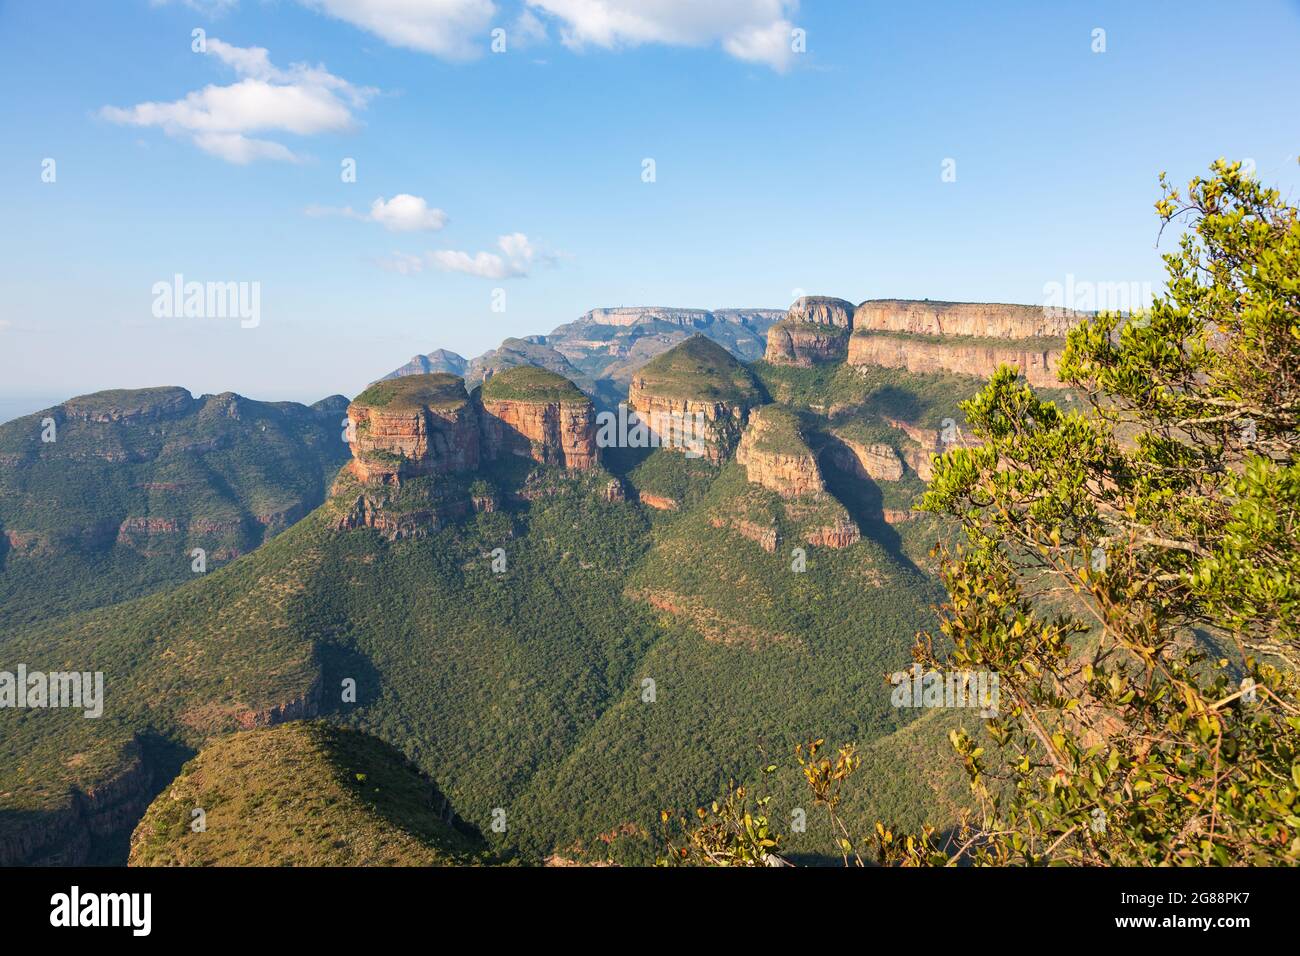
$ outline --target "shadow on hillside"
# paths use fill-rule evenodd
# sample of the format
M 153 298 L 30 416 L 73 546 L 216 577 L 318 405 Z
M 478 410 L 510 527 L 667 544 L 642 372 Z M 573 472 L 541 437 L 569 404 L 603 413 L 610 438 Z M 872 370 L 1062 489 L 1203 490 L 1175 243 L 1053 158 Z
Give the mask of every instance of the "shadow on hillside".
M 903 550 L 900 534 L 884 519 L 882 491 L 873 480 L 856 475 L 840 467 L 837 461 L 844 454 L 852 456 L 851 450 L 833 435 L 825 434 L 818 437 L 823 441 L 818 458 L 828 490 L 846 509 L 863 534 L 880 544 L 895 561 L 915 574 L 924 574 Z

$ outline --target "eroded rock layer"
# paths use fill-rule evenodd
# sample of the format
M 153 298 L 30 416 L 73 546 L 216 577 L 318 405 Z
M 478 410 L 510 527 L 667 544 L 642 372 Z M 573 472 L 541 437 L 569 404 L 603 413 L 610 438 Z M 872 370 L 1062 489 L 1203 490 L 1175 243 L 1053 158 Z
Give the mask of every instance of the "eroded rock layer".
M 847 362 L 855 366 L 874 366 L 903 369 L 915 373 L 956 373 L 988 378 L 1003 364 L 1017 368 L 1029 383 L 1037 387 L 1060 387 L 1055 371 L 1061 354 L 1061 349 L 1019 347 L 1012 340 L 1004 346 L 979 343 L 964 343 L 958 336 L 949 341 L 858 331 L 849 340 Z

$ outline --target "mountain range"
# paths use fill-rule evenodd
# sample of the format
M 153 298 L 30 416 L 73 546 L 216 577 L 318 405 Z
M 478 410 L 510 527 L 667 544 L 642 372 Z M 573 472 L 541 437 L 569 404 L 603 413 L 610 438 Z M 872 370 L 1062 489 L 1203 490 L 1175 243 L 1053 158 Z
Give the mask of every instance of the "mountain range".
M 0 654 L 33 670 L 103 673 L 104 717 L 57 709 L 8 711 L 0 744 L 0 863 L 421 862 L 647 860 L 658 810 L 694 806 L 813 736 L 859 742 L 872 775 L 850 811 L 910 823 L 955 821 L 966 799 L 958 767 L 936 756 L 965 715 L 893 708 L 885 676 L 910 663 L 910 646 L 943 595 L 927 552 L 948 529 L 911 510 L 936 452 L 961 438 L 957 405 L 999 361 L 1017 364 L 1031 380 L 1051 374 L 1066 324 L 1027 307 L 804 297 L 787 310 L 599 309 L 547 336 L 511 340 L 474 362 L 436 351 L 378 381 L 350 403 L 332 398 L 309 408 L 160 389 L 91 395 L 3 426 L 0 447 L 15 494 L 6 498 Z M 338 799 L 340 823 L 367 834 L 364 847 L 330 848 L 325 830 L 249 813 L 214 778 L 251 780 L 278 800 L 290 765 Z M 778 813 L 798 810 L 803 781 L 788 764 L 766 778 Z M 636 428 L 604 429 L 600 413 L 620 401 L 649 423 L 656 441 L 640 442 Z M 701 424 L 685 445 L 652 430 L 665 419 Z M 390 806 L 358 784 L 382 773 L 402 798 Z M 192 548 L 206 547 L 213 562 L 201 574 L 190 570 Z M 196 808 L 208 815 L 207 832 L 183 825 Z M 40 442 L 43 420 L 56 420 L 57 441 Z

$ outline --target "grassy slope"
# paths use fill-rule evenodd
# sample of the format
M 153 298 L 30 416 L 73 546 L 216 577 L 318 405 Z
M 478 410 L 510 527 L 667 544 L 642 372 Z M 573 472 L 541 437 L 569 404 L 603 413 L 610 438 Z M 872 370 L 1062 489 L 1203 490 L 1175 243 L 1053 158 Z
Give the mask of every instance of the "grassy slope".
M 698 401 L 717 401 L 755 403 L 760 400 L 760 393 L 749 370 L 720 345 L 701 335 L 697 335 L 657 357 L 641 368 L 637 374 L 651 394 L 669 397 L 685 397 Z
M 533 366 L 516 366 L 493 375 L 482 387 L 482 396 L 485 401 L 500 401 L 509 400 L 535 402 L 587 402 L 587 398 L 576 385 L 553 371 Z
M 197 755 L 150 807 L 133 834 L 130 861 L 133 866 L 426 866 L 476 862 L 483 845 L 444 821 L 436 788 L 390 746 L 372 737 L 322 722 L 296 722 L 223 737 Z M 203 829 L 193 830 L 193 809 L 204 810 Z

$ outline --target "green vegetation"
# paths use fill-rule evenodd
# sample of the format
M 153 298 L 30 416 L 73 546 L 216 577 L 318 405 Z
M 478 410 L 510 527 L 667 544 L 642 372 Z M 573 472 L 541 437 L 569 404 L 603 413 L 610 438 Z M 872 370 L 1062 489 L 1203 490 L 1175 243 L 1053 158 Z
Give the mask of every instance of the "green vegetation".
M 483 844 L 449 824 L 445 800 L 395 749 L 372 737 L 322 722 L 299 722 L 222 737 L 194 757 L 149 808 L 133 835 L 130 862 L 133 866 L 432 866 L 482 862 Z
M 486 401 L 500 401 L 509 400 L 531 402 L 583 403 L 588 401 L 587 397 L 569 380 L 554 372 L 533 366 L 522 365 L 509 368 L 490 377 L 482 386 L 482 398 Z
M 761 401 L 761 395 L 749 371 L 722 346 L 701 335 L 696 335 L 657 357 L 638 371 L 637 376 L 644 381 L 646 390 L 654 395 L 703 401 L 751 405 Z
M 970 854 L 979 863 L 1072 861 L 1095 865 L 1296 864 L 1300 859 L 1296 812 L 1300 804 L 1300 563 L 1293 532 L 1300 520 L 1300 291 L 1300 214 L 1234 164 L 1218 161 L 1209 178 L 1192 179 L 1186 199 L 1167 185 L 1156 209 L 1165 224 L 1187 215 L 1192 229 L 1167 260 L 1168 291 L 1134 320 L 1106 313 L 1072 331 L 1059 374 L 1089 397 L 1089 410 L 1066 414 L 1003 372 L 964 407 L 984 447 L 945 455 L 924 502 L 929 511 L 961 517 L 969 545 L 945 555 L 944 580 L 952 598 L 942 609 L 941 631 L 955 642 L 952 666 L 996 670 L 1015 708 L 987 725 L 998 749 L 988 753 L 960 734 L 953 741 L 982 805 Z M 1079 608 L 1045 614 L 1034 600 L 1047 583 L 1070 588 Z M 1246 671 L 1243 679 L 1227 658 L 1204 662 L 1197 631 L 1232 650 Z M 985 783 L 1002 777 L 1015 782 L 1013 797 L 999 801 Z M 902 858 L 913 863 L 947 859 L 923 846 Z M 1097 621 L 1103 626 L 1095 640 L 1082 640 Z
M 370 386 L 354 399 L 354 404 L 394 411 L 416 410 L 423 406 L 440 409 L 455 409 L 468 401 L 464 382 L 460 377 L 447 373 L 430 373 L 421 375 L 412 375 L 378 381 Z
M 250 550 L 321 504 L 337 470 L 349 455 L 343 436 L 346 400 L 338 396 L 310 408 L 292 403 L 263 403 L 227 393 L 193 400 L 183 388 L 158 388 L 98 393 L 73 399 L 55 408 L 0 425 L 0 632 L 126 599 L 194 578 L 192 549 L 203 548 L 208 571 Z M 56 419 L 55 441 L 42 442 L 43 418 Z
M 775 405 L 769 405 L 756 410 L 751 417 L 751 427 L 757 423 L 753 445 L 755 450 L 773 455 L 811 456 L 811 452 L 802 434 L 799 418 L 794 410 Z
M 1013 338 L 927 334 L 884 331 L 864 328 L 853 331 L 853 337 L 874 337 L 959 347 L 974 347 L 1018 352 L 1049 351 L 1060 351 L 1066 346 L 1066 338 L 1046 336 Z

